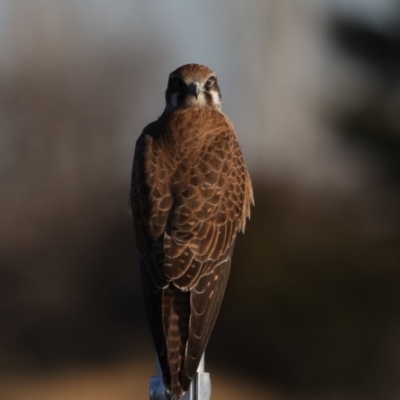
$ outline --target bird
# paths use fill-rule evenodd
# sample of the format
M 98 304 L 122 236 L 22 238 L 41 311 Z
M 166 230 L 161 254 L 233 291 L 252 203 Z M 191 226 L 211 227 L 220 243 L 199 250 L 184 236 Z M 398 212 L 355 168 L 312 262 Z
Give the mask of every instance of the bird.
M 244 232 L 247 218 L 250 218 L 250 208 L 254 203 L 251 179 L 242 155 L 233 124 L 222 111 L 221 95 L 216 74 L 206 66 L 198 64 L 186 64 L 173 71 L 169 76 L 165 97 L 165 108 L 160 117 L 145 127 L 136 142 L 131 179 L 130 200 L 135 238 L 140 257 L 140 272 L 147 316 L 163 377 L 165 388 L 171 400 L 180 400 L 189 387 L 195 376 L 218 315 L 229 275 L 234 245 L 238 232 Z

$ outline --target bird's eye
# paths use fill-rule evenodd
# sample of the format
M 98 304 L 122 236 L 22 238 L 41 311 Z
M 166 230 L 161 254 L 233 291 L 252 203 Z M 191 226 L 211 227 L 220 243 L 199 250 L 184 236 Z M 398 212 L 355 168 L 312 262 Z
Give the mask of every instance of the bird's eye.
M 183 89 L 185 86 L 185 84 L 183 80 L 177 77 L 174 77 L 170 79 L 170 82 L 173 87 L 177 89 Z
M 211 77 L 206 81 L 205 86 L 207 88 L 211 88 L 215 82 L 216 80 L 217 79 L 213 76 Z

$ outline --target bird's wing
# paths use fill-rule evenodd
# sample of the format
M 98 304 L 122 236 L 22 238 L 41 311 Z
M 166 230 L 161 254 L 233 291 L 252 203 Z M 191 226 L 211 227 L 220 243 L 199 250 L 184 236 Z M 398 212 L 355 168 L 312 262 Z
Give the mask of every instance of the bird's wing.
M 157 148 L 154 144 L 153 137 L 147 133 L 152 131 L 156 128 L 146 128 L 137 141 L 135 151 L 132 173 L 130 200 L 133 218 L 136 241 L 140 254 L 146 256 L 148 260 L 147 267 L 156 286 L 161 288 L 165 286 L 168 280 L 163 273 L 163 264 L 164 260 L 163 245 L 163 236 L 173 202 L 173 199 L 169 189 L 169 176 L 166 171 L 167 169 L 166 162 L 158 153 Z
M 248 174 L 234 132 L 229 130 L 215 136 L 202 149 L 189 171 L 176 171 L 176 181 L 186 183 L 181 193 L 175 197 L 164 237 L 164 273 L 179 289 L 191 291 L 190 301 L 191 309 L 188 338 L 181 375 L 183 389 L 187 390 L 197 370 L 200 360 L 213 328 L 219 311 L 229 274 L 232 253 L 236 235 L 241 223 L 246 197 L 246 181 Z
M 247 171 L 234 132 L 228 130 L 215 136 L 203 146 L 201 151 L 189 170 L 184 165 L 176 170 L 173 179 L 179 182 L 185 182 L 182 191 L 174 196 L 173 204 L 168 220 L 163 244 L 165 256 L 164 273 L 175 285 L 183 290 L 194 289 L 202 277 L 211 273 L 216 266 L 225 260 L 234 241 L 241 221 L 246 195 L 246 183 Z
M 148 320 L 153 339 L 166 385 L 170 386 L 171 378 L 168 360 L 167 347 L 163 323 L 163 293 L 168 281 L 161 270 L 164 261 L 163 246 L 163 233 L 172 203 L 172 199 L 166 187 L 166 181 L 163 174 L 163 165 L 156 161 L 151 132 L 158 128 L 153 123 L 140 135 L 136 143 L 131 182 L 130 201 L 137 247 L 141 255 L 140 262 L 140 269 L 143 292 Z

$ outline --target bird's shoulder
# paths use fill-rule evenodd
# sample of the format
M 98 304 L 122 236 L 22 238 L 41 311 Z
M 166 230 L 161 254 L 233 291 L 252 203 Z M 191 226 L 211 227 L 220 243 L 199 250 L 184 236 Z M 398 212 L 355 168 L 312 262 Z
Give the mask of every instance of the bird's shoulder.
M 146 125 L 143 129 L 141 134 L 138 139 L 138 141 L 142 140 L 147 136 L 153 138 L 157 138 L 160 134 L 163 128 L 163 124 L 162 117 L 159 117 L 158 119 Z
M 221 112 L 210 109 L 189 109 L 179 112 L 165 112 L 156 120 L 148 124 L 143 130 L 136 143 L 136 148 L 146 153 L 148 157 L 154 153 L 158 156 L 164 153 L 171 158 L 186 158 L 185 155 L 189 155 L 196 156 L 198 151 L 205 146 L 208 146 L 211 142 L 228 140 L 231 141 L 236 141 L 236 133 L 233 125 L 229 118 Z

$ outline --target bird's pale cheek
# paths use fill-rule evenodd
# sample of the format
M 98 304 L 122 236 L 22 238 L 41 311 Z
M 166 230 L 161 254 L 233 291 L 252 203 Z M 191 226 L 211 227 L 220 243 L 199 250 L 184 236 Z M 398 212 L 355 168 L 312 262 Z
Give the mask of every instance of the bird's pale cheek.
M 212 98 L 212 102 L 216 107 L 220 109 L 222 105 L 221 104 L 221 99 L 219 93 L 215 91 L 211 91 L 210 94 Z

